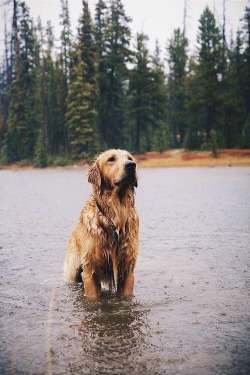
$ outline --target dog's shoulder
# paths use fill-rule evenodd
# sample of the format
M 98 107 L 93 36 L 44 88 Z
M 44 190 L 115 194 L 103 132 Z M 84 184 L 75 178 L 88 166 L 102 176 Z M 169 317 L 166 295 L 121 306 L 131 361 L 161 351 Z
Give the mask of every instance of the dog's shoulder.
M 96 203 L 94 197 L 91 195 L 87 200 L 83 206 L 82 210 L 80 214 L 80 219 L 82 215 L 91 214 L 95 214 L 97 209 L 96 207 Z

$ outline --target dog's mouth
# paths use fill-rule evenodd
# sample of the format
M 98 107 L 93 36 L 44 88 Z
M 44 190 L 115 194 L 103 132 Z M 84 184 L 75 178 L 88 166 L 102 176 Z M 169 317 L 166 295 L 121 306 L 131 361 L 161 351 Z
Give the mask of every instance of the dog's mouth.
M 124 185 L 129 186 L 133 186 L 137 187 L 137 177 L 135 172 L 134 171 L 132 172 L 126 172 L 121 178 L 121 179 L 114 181 L 114 185 L 118 187 Z

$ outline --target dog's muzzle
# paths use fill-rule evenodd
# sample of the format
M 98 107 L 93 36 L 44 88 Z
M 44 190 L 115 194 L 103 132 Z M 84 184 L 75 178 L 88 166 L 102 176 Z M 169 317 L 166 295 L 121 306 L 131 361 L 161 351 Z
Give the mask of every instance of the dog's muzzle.
M 126 171 L 130 173 L 134 173 L 136 168 L 136 163 L 130 160 L 129 160 L 125 162 L 125 167 Z
M 117 186 L 121 186 L 119 185 L 124 184 L 129 185 L 137 187 L 137 183 L 136 168 L 136 163 L 132 161 L 129 160 L 125 162 L 124 167 L 124 173 L 121 179 L 120 180 L 115 182 L 116 187 Z

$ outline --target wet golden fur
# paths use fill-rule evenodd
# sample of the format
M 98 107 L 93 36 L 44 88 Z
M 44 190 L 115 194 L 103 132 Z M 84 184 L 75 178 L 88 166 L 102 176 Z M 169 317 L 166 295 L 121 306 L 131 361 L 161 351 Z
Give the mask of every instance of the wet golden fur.
M 133 156 L 125 150 L 108 150 L 97 157 L 95 161 L 89 169 L 88 180 L 93 185 L 93 192 L 81 211 L 80 218 L 69 239 L 64 266 L 64 274 L 67 281 L 72 282 L 79 281 L 79 277 L 83 280 L 85 295 L 89 297 L 98 298 L 101 293 L 101 284 L 107 284 L 111 289 L 115 288 L 120 295 L 128 296 L 133 293 L 134 279 L 134 269 L 138 252 L 138 232 L 139 222 L 137 213 L 134 206 L 134 189 L 137 185 L 136 165 Z

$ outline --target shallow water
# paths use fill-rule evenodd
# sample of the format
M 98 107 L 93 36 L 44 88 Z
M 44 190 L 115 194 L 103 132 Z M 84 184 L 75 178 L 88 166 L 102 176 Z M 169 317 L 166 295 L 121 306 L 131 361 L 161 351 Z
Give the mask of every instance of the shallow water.
M 62 277 L 62 267 L 67 239 L 90 192 L 85 170 L 27 171 L 0 171 L 0 253 L 1 323 L 0 374 L 144 374 L 198 374 L 250 374 L 250 301 L 249 297 L 250 235 L 250 168 L 175 168 L 170 169 L 141 169 L 136 201 L 140 217 L 140 253 L 136 269 L 134 297 L 124 300 L 105 293 L 99 301 L 92 301 L 84 298 L 81 284 L 66 285 Z

